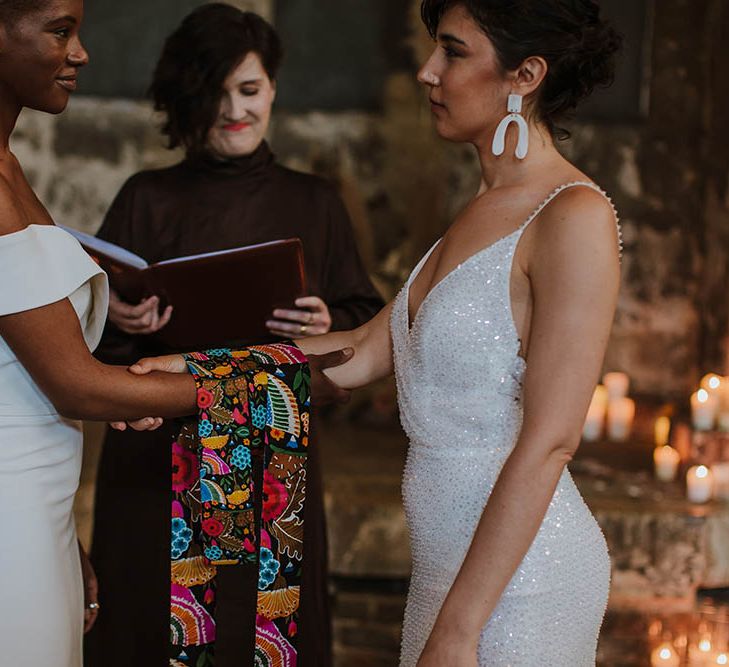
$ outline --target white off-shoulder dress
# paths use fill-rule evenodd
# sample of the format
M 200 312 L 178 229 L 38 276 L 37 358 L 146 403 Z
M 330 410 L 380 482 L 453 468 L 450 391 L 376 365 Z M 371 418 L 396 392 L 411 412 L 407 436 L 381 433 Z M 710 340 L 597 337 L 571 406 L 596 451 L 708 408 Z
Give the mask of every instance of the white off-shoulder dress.
M 72 507 L 79 480 L 82 454 L 81 424 L 61 417 L 0 336 L 0 664 L 16 667 L 81 667 L 82 661 L 83 588 Z M 41 307 L 68 298 L 77 312 L 88 347 L 93 350 L 100 340 L 107 312 L 108 290 L 106 277 L 73 237 L 55 225 L 32 225 L 18 232 L 0 236 L 0 317 Z M 60 335 L 52 344 L 61 347 L 65 342 Z

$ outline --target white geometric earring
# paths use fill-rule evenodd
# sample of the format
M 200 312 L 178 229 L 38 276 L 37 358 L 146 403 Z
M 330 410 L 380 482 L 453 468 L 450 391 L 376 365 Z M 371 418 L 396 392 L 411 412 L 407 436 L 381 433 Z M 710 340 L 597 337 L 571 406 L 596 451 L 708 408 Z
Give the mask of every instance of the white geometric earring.
M 502 120 L 497 129 L 492 146 L 493 155 L 500 156 L 504 153 L 505 149 L 506 132 L 511 123 L 517 123 L 519 134 L 517 146 L 515 154 L 518 159 L 524 159 L 528 153 L 529 143 L 529 128 L 527 122 L 521 114 L 523 102 L 523 96 L 515 94 L 510 94 L 508 98 L 508 110 L 509 114 Z

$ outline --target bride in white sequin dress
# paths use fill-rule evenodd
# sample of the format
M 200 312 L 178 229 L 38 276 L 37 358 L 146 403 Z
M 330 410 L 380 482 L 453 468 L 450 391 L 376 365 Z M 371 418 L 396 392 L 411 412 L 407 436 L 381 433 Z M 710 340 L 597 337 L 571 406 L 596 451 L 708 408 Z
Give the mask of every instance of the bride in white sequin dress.
M 474 144 L 480 157 L 482 182 L 479 192 L 417 266 L 397 298 L 372 321 L 357 330 L 299 341 L 306 354 L 353 347 L 353 360 L 327 373 L 342 387 L 355 388 L 395 372 L 402 423 L 411 442 L 402 486 L 413 556 L 412 576 L 402 636 L 400 667 L 588 667 L 595 664 L 597 639 L 608 596 L 610 564 L 602 533 L 565 468 L 579 444 L 582 425 L 602 363 L 614 313 L 619 283 L 619 235 L 615 210 L 601 190 L 555 150 L 556 122 L 596 85 L 609 81 L 619 37 L 600 19 L 597 5 L 589 0 L 425 1 L 422 16 L 436 40 L 435 50 L 418 75 L 429 91 L 437 132 L 448 140 Z M 505 134 L 498 129 L 508 104 L 516 114 L 520 98 L 524 109 Z M 180 358 L 144 361 L 142 368 L 183 369 Z M 294 337 L 308 322 L 298 312 L 280 312 L 279 319 L 301 320 L 290 332 Z
M 552 140 L 554 116 L 547 113 L 608 75 L 617 36 L 600 20 L 594 3 L 538 0 L 517 2 L 424 3 L 424 16 L 437 40 L 436 49 L 418 76 L 428 86 L 437 130 L 446 139 L 474 143 L 482 162 L 481 190 L 419 264 L 387 312 L 349 337 L 333 337 L 305 349 L 315 351 L 352 344 L 356 352 L 353 361 L 330 375 L 345 386 L 355 386 L 395 367 L 401 420 L 410 441 L 402 491 L 411 539 L 413 566 L 402 637 L 400 667 L 587 667 L 595 664 L 597 639 L 608 596 L 610 563 L 603 535 L 565 468 L 580 441 L 581 426 L 600 370 L 616 303 L 619 280 L 619 236 L 614 209 L 599 188 L 559 155 Z M 531 139 L 525 159 L 517 158 L 518 128 L 512 124 L 502 156 L 494 155 L 493 140 L 511 94 L 521 94 Z M 555 33 L 524 46 L 518 32 L 540 26 Z M 592 36 L 592 54 L 574 54 L 581 32 Z M 502 15 L 505 3 L 524 10 L 518 18 Z M 584 68 L 581 75 L 574 68 L 577 55 Z M 488 38 L 490 19 L 497 39 Z M 393 358 L 384 354 L 392 340 Z

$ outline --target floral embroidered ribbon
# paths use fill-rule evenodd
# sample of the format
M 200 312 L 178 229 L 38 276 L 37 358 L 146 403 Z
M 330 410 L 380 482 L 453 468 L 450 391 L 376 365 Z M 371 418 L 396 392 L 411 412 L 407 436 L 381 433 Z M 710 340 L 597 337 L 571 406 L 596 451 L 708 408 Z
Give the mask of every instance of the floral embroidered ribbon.
M 241 656 L 240 666 L 296 667 L 296 637 L 302 566 L 307 449 L 309 436 L 310 378 L 306 357 L 294 344 L 282 343 L 236 350 L 216 349 L 185 356 L 197 386 L 198 422 L 186 423 L 173 446 L 172 514 L 171 665 L 210 667 L 214 664 L 216 579 L 218 566 L 248 566 L 258 568 L 258 581 L 255 652 L 250 659 Z M 254 480 L 262 480 L 262 498 L 257 498 Z M 256 506 L 261 520 L 256 522 Z

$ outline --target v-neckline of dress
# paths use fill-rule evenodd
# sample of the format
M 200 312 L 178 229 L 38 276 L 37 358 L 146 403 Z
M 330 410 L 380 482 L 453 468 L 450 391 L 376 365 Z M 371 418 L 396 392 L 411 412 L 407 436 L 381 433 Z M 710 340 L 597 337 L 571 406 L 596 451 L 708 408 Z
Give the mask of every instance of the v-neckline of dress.
M 593 183 L 588 181 L 571 181 L 557 187 L 537 206 L 533 210 L 523 223 L 514 230 L 475 252 L 457 265 L 447 273 L 425 294 L 413 316 L 411 318 L 410 297 L 410 287 L 422 270 L 435 249 L 442 243 L 444 236 L 438 239 L 425 256 L 421 263 L 406 281 L 404 294 L 405 306 L 405 320 L 407 335 L 411 336 L 419 320 L 420 314 L 424 306 L 431 296 L 436 291 L 462 268 L 489 251 L 521 232 L 564 190 L 580 185 L 585 186 L 597 191 L 606 196 L 603 190 Z
M 412 284 L 417 277 L 432 253 L 443 241 L 443 236 L 437 241 L 428 253 L 427 258 L 419 268 L 417 272 L 413 274 L 407 282 L 405 288 L 406 321 L 407 331 L 409 335 L 413 332 L 419 320 L 420 314 L 424 306 L 430 299 L 432 294 L 436 292 L 456 274 L 458 273 L 460 269 L 468 265 L 484 254 L 511 238 L 521 230 L 521 226 L 510 233 L 501 237 L 495 241 L 477 251 L 458 264 L 439 280 L 426 294 L 421 301 L 413 317 L 411 319 L 410 310 L 410 288 Z

